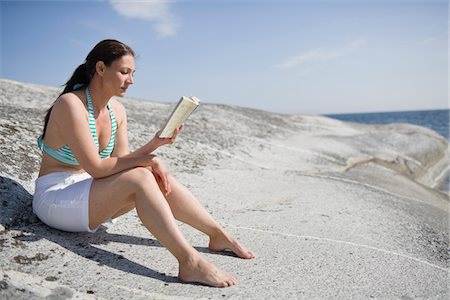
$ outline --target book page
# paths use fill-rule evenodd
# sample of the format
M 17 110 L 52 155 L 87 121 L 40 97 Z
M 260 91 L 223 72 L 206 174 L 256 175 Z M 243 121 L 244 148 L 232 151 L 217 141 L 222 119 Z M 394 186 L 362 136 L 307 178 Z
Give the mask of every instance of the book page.
M 168 138 L 172 137 L 174 130 L 180 126 L 189 116 L 197 107 L 199 104 L 199 100 L 195 97 L 190 98 L 183 96 L 179 101 L 177 105 L 168 119 L 159 136 L 161 138 Z

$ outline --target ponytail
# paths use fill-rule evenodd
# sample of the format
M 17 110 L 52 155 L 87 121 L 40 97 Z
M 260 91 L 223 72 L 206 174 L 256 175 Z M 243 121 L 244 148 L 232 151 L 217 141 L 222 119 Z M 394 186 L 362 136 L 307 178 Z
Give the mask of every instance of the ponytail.
M 87 67 L 86 63 L 84 63 L 77 67 L 70 79 L 65 83 L 65 87 L 63 91 L 59 96 L 60 96 L 64 94 L 81 88 L 81 87 L 89 84 L 91 77 L 87 69 Z
M 65 83 L 65 88 L 59 96 L 63 95 L 63 94 L 77 90 L 89 84 L 91 79 L 91 76 L 88 71 L 86 62 L 77 67 L 70 79 Z M 43 130 L 42 139 L 44 139 L 49 120 L 50 116 L 54 103 L 47 111 L 44 121 L 44 126 Z

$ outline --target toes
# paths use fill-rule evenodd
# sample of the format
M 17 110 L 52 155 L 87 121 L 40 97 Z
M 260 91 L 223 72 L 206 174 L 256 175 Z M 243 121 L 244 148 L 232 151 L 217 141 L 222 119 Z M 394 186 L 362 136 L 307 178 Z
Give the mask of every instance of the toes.
M 237 283 L 233 282 L 235 281 L 230 280 L 226 281 L 226 283 L 228 287 L 233 286 Z
M 227 274 L 228 279 L 227 277 L 224 282 L 225 283 L 225 287 L 228 287 L 233 286 L 237 284 L 237 277 L 233 275 L 229 274 Z
M 240 257 L 246 259 L 250 259 L 255 258 L 255 254 L 251 251 L 246 249 L 247 250 L 242 250 Z

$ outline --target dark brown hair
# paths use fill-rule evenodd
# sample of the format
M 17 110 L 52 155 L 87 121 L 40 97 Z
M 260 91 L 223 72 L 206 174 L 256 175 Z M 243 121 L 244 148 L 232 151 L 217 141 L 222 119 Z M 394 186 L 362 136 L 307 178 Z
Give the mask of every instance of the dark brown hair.
M 84 63 L 78 66 L 70 78 L 65 84 L 65 88 L 59 96 L 72 91 L 77 90 L 88 85 L 95 74 L 96 68 L 96 63 L 99 61 L 103 61 L 106 66 L 110 66 L 113 61 L 120 58 L 125 55 L 130 55 L 135 56 L 134 52 L 130 47 L 119 41 L 111 39 L 107 39 L 100 42 L 90 51 L 86 58 Z M 44 122 L 44 126 L 42 138 L 44 138 L 53 105 L 48 110 Z

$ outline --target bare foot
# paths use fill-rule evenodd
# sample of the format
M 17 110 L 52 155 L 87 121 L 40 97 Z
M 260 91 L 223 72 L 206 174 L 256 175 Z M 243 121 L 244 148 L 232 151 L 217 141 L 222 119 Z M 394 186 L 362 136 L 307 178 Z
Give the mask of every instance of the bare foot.
M 227 287 L 235 285 L 237 281 L 236 277 L 225 272 L 206 260 L 201 256 L 199 254 L 197 258 L 192 259 L 185 263 L 179 265 L 179 272 L 178 276 L 179 280 L 184 282 L 195 283 L 199 283 L 214 287 Z
M 240 243 L 226 233 L 221 233 L 216 236 L 210 238 L 209 248 L 211 251 L 218 252 L 228 250 L 232 252 L 238 256 L 238 257 L 246 259 L 250 259 L 255 258 L 255 254 L 250 250 L 241 245 Z

